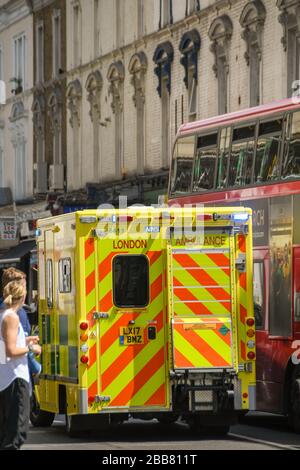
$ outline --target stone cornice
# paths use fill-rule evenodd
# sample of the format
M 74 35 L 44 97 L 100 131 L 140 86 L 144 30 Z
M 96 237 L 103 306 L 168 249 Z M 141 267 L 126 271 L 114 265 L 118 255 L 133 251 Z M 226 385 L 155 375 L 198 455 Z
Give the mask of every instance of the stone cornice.
M 32 0 L 33 7 L 33 11 L 36 12 L 42 9 L 47 7 L 53 3 L 54 3 L 54 0 Z
M 31 14 L 32 12 L 29 0 L 10 0 L 4 5 L 0 9 L 0 32 L 11 26 L 13 24 L 25 18 Z

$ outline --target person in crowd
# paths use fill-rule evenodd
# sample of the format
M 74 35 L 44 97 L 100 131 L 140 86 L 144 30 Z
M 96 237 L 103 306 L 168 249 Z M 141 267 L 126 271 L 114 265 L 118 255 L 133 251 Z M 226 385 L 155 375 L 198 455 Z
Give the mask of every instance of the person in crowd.
M 14 281 L 23 282 L 26 288 L 26 274 L 22 271 L 14 267 L 9 267 L 3 271 L 2 278 L 2 291 L 8 283 Z M 31 335 L 31 326 L 26 312 L 22 304 L 17 313 L 19 317 L 21 323 L 26 337 Z M 33 376 L 39 375 L 41 371 L 41 364 L 35 359 L 33 354 L 28 354 L 28 362 L 30 374 Z M 0 308 L 1 308 L 3 301 L 2 297 L 0 300 Z
M 39 338 L 36 336 L 25 336 L 23 328 L 17 313 L 24 303 L 26 295 L 26 286 L 24 282 L 20 281 L 11 281 L 3 288 L 3 306 L 0 311 L 0 450 L 18 450 L 26 440 L 27 436 L 29 421 L 30 403 L 30 380 L 27 356 L 29 352 L 39 355 L 41 352 L 41 348 L 38 343 Z

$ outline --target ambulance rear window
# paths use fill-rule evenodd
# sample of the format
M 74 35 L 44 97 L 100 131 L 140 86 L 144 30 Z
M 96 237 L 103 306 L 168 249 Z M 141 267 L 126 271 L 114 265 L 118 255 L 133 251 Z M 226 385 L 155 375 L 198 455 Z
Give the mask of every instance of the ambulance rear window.
M 149 265 L 146 256 L 142 255 L 118 255 L 113 260 L 113 288 L 114 304 L 118 307 L 126 307 L 141 308 L 147 306 L 149 302 Z

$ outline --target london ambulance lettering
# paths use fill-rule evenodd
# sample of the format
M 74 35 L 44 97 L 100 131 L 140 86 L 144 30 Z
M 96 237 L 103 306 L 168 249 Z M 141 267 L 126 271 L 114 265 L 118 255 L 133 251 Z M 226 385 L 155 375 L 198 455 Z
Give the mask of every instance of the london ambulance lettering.
M 202 252 L 177 248 L 173 249 L 172 258 L 173 299 L 174 325 L 174 368 L 209 367 L 232 367 L 231 340 L 231 303 L 229 239 L 227 235 L 211 234 L 205 235 L 204 248 Z
M 147 240 L 114 240 L 113 243 L 113 249 L 119 250 L 126 249 L 139 249 L 141 248 L 146 249 L 147 247 Z

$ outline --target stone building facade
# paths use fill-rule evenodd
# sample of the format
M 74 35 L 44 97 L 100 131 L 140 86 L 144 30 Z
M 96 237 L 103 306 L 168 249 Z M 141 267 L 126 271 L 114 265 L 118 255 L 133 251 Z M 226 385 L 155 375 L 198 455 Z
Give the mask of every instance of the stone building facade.
M 61 191 L 65 189 L 67 156 L 66 137 L 66 0 L 33 0 L 33 34 L 34 42 L 33 51 L 34 99 L 32 107 L 32 115 L 34 138 L 33 160 L 34 188 L 35 193 L 44 193 L 57 190 Z
M 30 4 L 26 0 L 2 1 L 0 3 L 0 79 L 5 84 L 6 98 L 0 106 L 0 185 L 2 197 L 9 192 L 9 197 L 3 197 L 7 203 L 23 200 L 32 195 L 33 187 L 32 162 L 33 154 L 33 135 L 31 115 L 31 109 L 33 98 L 32 88 L 33 84 L 33 16 Z
M 299 0 L 87 0 L 67 0 L 67 106 L 68 110 L 67 135 L 68 160 L 67 185 L 70 190 L 82 188 L 86 183 L 100 183 L 142 175 L 149 175 L 168 167 L 172 147 L 178 127 L 184 122 L 208 117 L 264 103 L 291 95 L 293 81 L 299 77 Z

